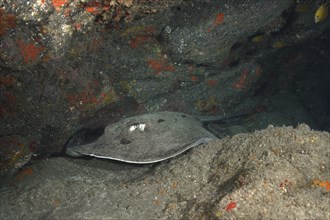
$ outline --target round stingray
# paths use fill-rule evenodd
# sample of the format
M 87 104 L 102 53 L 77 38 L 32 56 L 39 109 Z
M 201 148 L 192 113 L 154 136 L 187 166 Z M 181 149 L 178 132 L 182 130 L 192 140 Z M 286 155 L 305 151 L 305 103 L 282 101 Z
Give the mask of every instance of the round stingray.
M 94 142 L 87 144 L 66 147 L 66 154 L 73 156 L 83 156 L 87 155 L 99 158 L 116 160 L 129 163 L 136 163 L 143 164 L 159 162 L 175 156 L 191 148 L 207 142 L 213 139 L 217 139 L 215 136 L 203 127 L 200 121 L 189 115 L 175 112 L 157 112 L 123 119 L 116 123 L 106 126 L 102 135 Z

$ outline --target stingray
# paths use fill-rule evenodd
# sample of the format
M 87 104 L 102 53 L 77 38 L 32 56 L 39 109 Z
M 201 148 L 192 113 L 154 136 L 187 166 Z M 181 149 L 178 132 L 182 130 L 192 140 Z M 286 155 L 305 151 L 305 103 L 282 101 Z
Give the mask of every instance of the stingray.
M 159 162 L 176 156 L 190 149 L 213 140 L 218 139 L 215 135 L 203 127 L 203 123 L 212 121 L 219 120 L 219 117 L 212 118 L 208 117 L 203 119 L 194 117 L 187 114 L 176 112 L 156 112 L 123 119 L 116 123 L 108 125 L 104 128 L 94 129 L 84 129 L 77 132 L 73 135 L 66 145 L 65 153 L 73 157 L 89 156 L 93 157 L 120 161 L 128 163 L 141 164 L 146 164 Z

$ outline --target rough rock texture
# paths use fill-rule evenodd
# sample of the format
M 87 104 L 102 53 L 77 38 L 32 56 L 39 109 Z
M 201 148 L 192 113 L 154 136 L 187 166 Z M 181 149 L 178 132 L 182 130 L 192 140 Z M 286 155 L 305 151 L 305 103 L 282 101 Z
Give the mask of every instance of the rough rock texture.
M 241 134 L 215 141 L 196 148 L 167 162 L 145 166 L 135 166 L 96 159 L 90 160 L 65 158 L 60 157 L 36 161 L 3 184 L 0 191 L 0 219 L 192 219 L 326 219 L 330 219 L 330 166 L 330 156 L 329 151 L 330 133 L 311 131 L 308 126 L 303 124 L 294 129 L 290 127 L 270 127 L 250 134 Z
M 138 0 L 0 0 L 0 174 L 14 173 L 33 156 L 46 157 L 60 152 L 71 135 L 81 127 L 96 127 L 117 121 L 123 117 L 164 110 L 178 111 L 198 115 L 217 115 L 238 113 L 250 110 L 264 112 L 286 112 L 287 109 L 271 108 L 270 97 L 282 90 L 298 98 L 306 109 L 298 109 L 312 114 L 307 118 L 296 120 L 296 114 L 278 117 L 279 121 L 266 120 L 274 124 L 315 121 L 309 126 L 330 131 L 329 96 L 330 70 L 329 59 L 329 19 L 316 25 L 313 18 L 319 2 L 307 1 L 257 0 L 240 1 L 226 0 L 221 1 L 181 0 L 162 1 Z M 282 107 L 288 106 L 283 102 Z

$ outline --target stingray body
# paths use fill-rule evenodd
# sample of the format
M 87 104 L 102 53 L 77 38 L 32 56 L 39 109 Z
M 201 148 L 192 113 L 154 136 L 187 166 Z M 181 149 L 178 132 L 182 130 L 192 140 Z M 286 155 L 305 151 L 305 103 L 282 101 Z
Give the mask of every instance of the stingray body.
M 116 123 L 106 126 L 103 131 L 99 130 L 95 132 L 92 136 L 99 137 L 93 142 L 85 144 L 80 142 L 89 142 L 81 139 L 87 134 L 91 137 L 91 130 L 86 129 L 82 131 L 75 135 L 69 140 L 65 150 L 66 154 L 76 157 L 85 156 L 90 156 L 98 158 L 109 159 L 130 163 L 145 164 L 159 162 L 171 158 L 180 154 L 189 149 L 217 138 L 202 126 L 202 122 L 194 117 L 183 113 L 173 112 L 157 112 L 123 119 Z

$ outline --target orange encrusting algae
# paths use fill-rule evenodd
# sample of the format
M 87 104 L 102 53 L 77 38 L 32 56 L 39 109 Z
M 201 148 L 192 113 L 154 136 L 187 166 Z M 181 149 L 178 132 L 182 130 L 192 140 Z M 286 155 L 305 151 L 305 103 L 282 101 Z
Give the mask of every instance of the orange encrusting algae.
M 16 80 L 15 78 L 11 76 L 7 76 L 5 77 L 1 76 L 0 79 L 0 85 L 9 86 L 13 85 L 16 81 Z
M 94 6 L 89 6 L 91 7 L 86 7 L 86 9 L 85 10 L 90 13 L 96 15 L 99 13 L 100 13 L 100 9 Z
M 213 23 L 213 26 L 217 26 L 223 22 L 224 18 L 224 13 L 218 13 L 216 16 L 216 17 Z
M 149 41 L 150 41 L 154 40 L 150 37 L 152 36 L 144 35 L 140 35 L 138 36 L 137 36 L 129 41 L 131 48 L 137 48 L 139 45 L 144 44 Z
M 247 86 L 247 82 L 248 84 L 247 80 L 249 71 L 247 70 L 249 69 L 244 69 L 238 81 L 234 82 L 233 84 L 233 88 L 238 89 L 245 89 Z
M 198 81 L 198 77 L 196 76 L 191 76 L 191 81 L 194 82 Z
M 14 14 L 6 14 L 4 10 L 0 8 L 0 36 L 6 34 L 9 29 L 12 29 L 16 27 L 16 19 Z
M 149 68 L 153 69 L 156 73 L 157 75 L 164 71 L 168 71 L 171 72 L 175 71 L 175 67 L 171 65 L 168 65 L 164 62 L 166 61 L 151 59 L 147 60 L 147 61 Z
M 33 169 L 31 167 L 27 167 L 29 168 L 26 168 L 22 170 L 21 170 L 17 173 L 15 175 L 13 184 L 15 184 L 22 181 L 23 180 L 28 176 L 31 176 L 33 173 Z
M 34 61 L 40 54 L 44 49 L 44 47 L 42 46 L 37 46 L 32 43 L 27 43 L 22 40 L 19 40 L 17 43 L 20 50 L 20 52 L 23 58 L 23 62 L 26 63 Z
M 85 12 L 86 11 L 94 15 L 96 15 L 100 13 L 101 13 L 102 10 L 106 11 L 106 10 L 105 6 L 104 8 L 101 2 L 94 1 L 90 1 L 92 2 L 89 2 L 85 8 Z
M 60 11 L 61 7 L 69 2 L 67 1 L 69 0 L 52 0 L 52 3 L 56 11 Z
M 329 191 L 330 189 L 330 182 L 328 181 L 322 181 L 318 179 L 316 179 L 312 181 L 312 185 L 315 186 L 323 187 L 327 190 L 325 191 Z
M 211 28 L 208 28 L 207 32 L 209 32 L 213 29 L 220 25 L 224 20 L 224 13 L 218 13 L 215 18 L 214 20 Z
M 70 109 L 74 109 L 76 108 L 82 113 L 88 112 L 91 109 L 95 109 L 96 106 L 117 102 L 119 98 L 116 93 L 116 92 L 113 86 L 107 91 L 102 92 L 98 94 L 96 94 L 91 90 L 73 94 L 67 94 L 66 97 Z M 95 86 L 97 86 L 96 83 Z
M 225 209 L 226 211 L 230 211 L 235 208 L 236 208 L 237 205 L 236 202 L 233 201 L 231 202 L 227 205 Z
M 110 8 L 111 7 L 109 3 L 103 2 L 99 0 L 94 0 L 92 1 L 83 3 L 83 2 L 77 4 L 77 7 L 82 8 L 87 12 L 88 12 L 94 15 L 98 15 L 99 14 L 103 11 L 108 11 Z
M 207 79 L 207 85 L 211 87 L 215 87 L 217 84 L 217 80 L 213 79 L 209 79 L 208 81 Z
M 327 190 L 325 191 L 329 191 L 330 189 L 330 182 L 328 181 L 323 181 L 325 182 L 320 182 L 319 185 L 321 187 L 323 187 Z

